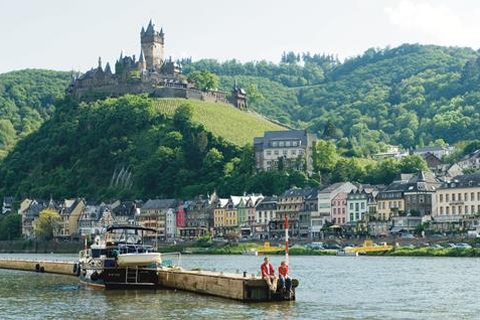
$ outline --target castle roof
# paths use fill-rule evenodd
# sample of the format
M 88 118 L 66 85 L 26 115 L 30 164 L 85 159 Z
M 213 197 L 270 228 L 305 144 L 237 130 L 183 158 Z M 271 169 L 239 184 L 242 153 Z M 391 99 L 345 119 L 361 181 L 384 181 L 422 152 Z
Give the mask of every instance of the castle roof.
M 163 28 L 161 28 L 161 30 L 159 32 L 155 30 L 155 25 L 151 18 L 150 20 L 146 30 L 142 27 L 141 33 L 142 37 L 144 35 L 158 35 L 162 37 L 163 37 L 164 33 L 163 32 Z

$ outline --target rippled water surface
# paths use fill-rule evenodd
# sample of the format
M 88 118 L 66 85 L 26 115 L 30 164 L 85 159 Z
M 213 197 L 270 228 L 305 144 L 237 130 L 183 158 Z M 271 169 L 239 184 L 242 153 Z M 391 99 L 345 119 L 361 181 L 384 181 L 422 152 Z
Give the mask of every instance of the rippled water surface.
M 268 303 L 244 303 L 226 299 L 170 290 L 144 291 L 102 291 L 79 286 L 75 277 L 0 269 L 0 318 L 7 319 L 204 319 L 480 319 L 480 305 L 477 300 L 480 295 L 480 258 L 445 258 L 290 256 L 290 273 L 300 281 L 295 302 Z M 183 255 L 181 263 L 185 269 L 198 268 L 229 272 L 244 272 L 257 274 L 263 257 L 247 256 L 201 255 Z M 44 255 L 32 257 L 45 259 L 73 259 L 73 256 Z M 1 258 L 32 258 L 31 255 L 0 255 Z M 277 267 L 282 257 L 272 255 L 271 260 Z

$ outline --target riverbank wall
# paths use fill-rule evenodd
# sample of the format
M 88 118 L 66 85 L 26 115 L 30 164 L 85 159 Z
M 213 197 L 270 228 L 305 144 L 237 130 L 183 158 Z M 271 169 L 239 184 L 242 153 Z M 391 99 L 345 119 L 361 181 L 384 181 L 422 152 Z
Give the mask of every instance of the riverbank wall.
M 5 269 L 10 269 L 27 271 L 40 272 L 68 275 L 77 275 L 75 268 L 75 262 L 71 261 L 40 260 L 34 260 L 12 259 L 0 259 L 0 268 Z

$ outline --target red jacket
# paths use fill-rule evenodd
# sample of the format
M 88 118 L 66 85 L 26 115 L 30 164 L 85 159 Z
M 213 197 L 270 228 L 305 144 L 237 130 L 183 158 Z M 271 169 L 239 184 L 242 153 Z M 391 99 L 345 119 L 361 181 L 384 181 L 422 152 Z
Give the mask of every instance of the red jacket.
M 261 266 L 261 269 L 262 277 L 265 277 L 270 275 L 274 275 L 274 271 L 275 272 L 273 267 L 272 264 L 265 265 L 265 263 L 264 262 Z
M 279 266 L 278 271 L 280 279 L 281 278 L 286 278 L 288 275 L 288 265 L 284 265 L 286 266 Z

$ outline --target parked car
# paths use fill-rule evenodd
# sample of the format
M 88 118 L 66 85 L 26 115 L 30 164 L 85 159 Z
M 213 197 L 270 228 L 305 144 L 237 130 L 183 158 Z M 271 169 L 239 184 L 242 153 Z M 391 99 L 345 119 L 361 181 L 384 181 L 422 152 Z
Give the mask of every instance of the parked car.
M 446 248 L 456 248 L 456 245 L 452 243 L 447 243 L 443 245 L 445 249 Z
M 219 243 L 228 243 L 228 240 L 223 238 L 224 237 L 215 237 L 211 240 L 214 242 Z
M 443 249 L 444 247 L 442 245 L 438 244 L 433 244 L 429 247 L 436 249 Z
M 311 243 L 310 243 L 304 246 L 307 248 L 312 249 L 324 249 L 323 243 L 321 242 L 313 242 Z
M 456 248 L 469 249 L 473 247 L 467 243 L 457 243 L 456 245 L 455 243 Z
M 327 244 L 329 243 L 325 244 L 322 246 L 326 249 L 337 250 L 344 249 L 341 246 L 335 243 L 333 243 Z

